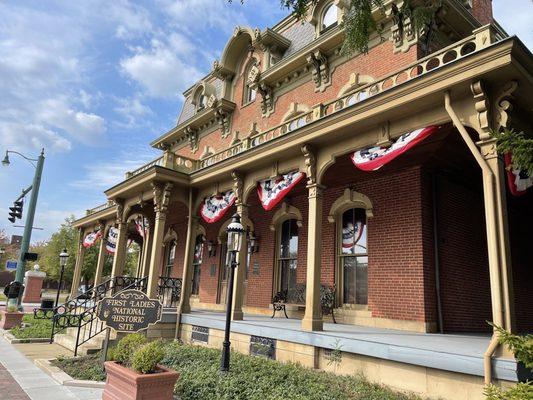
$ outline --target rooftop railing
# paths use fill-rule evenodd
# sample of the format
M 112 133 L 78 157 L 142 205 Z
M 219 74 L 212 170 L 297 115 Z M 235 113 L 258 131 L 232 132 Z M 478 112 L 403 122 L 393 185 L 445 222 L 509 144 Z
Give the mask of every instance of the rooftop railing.
M 115 202 L 111 200 L 110 200 L 105 203 L 95 207 L 91 209 L 87 209 L 86 212 L 86 214 L 87 216 L 104 210 L 111 207 L 115 206 Z

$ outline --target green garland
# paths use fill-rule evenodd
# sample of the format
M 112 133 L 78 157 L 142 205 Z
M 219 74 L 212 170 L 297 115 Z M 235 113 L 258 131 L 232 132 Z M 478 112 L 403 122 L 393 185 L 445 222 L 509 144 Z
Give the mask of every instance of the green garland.
M 515 133 L 514 129 L 504 129 L 501 131 L 492 131 L 491 136 L 496 139 L 497 152 L 501 154 L 512 153 L 512 168 L 528 172 L 529 177 L 533 175 L 533 139 L 525 137 L 524 132 Z

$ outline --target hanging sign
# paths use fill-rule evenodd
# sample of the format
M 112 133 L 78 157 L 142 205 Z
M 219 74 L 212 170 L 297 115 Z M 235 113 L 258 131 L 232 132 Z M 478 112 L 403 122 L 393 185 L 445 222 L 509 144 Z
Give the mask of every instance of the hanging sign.
M 512 162 L 512 156 L 510 153 L 506 153 L 504 158 L 505 164 L 505 168 L 507 172 L 507 176 L 508 186 L 511 193 L 515 196 L 521 196 L 525 194 L 528 188 L 533 187 L 533 177 L 529 176 L 527 172 L 522 170 L 513 169 Z
M 162 305 L 158 300 L 150 299 L 143 291 L 132 289 L 119 292 L 112 297 L 105 297 L 98 303 L 97 316 L 100 320 L 106 323 L 106 326 L 111 328 L 118 332 L 122 332 L 133 333 L 148 328 L 149 325 L 154 324 L 161 320 L 162 312 Z
M 357 151 L 353 154 L 351 158 L 355 166 L 361 170 L 366 171 L 373 171 L 377 170 L 397 157 L 416 145 L 435 132 L 441 127 L 438 126 L 431 126 L 420 129 L 418 129 L 400 136 L 393 145 L 387 148 L 378 146 L 372 147 Z
M 258 189 L 258 196 L 264 209 L 268 211 L 274 208 L 286 195 L 305 175 L 303 172 L 295 171 L 282 175 L 276 179 L 269 179 L 258 182 L 257 191 Z
M 112 226 L 109 230 L 107 239 L 106 248 L 107 252 L 111 254 L 115 253 L 117 238 L 118 240 L 119 229 Z
M 96 242 L 102 235 L 99 229 L 86 235 L 83 241 L 83 246 L 86 248 L 88 248 L 94 245 Z
M 342 254 L 355 254 L 355 246 L 359 241 L 363 233 L 364 225 L 360 220 L 355 225 L 350 222 L 343 228 L 342 233 Z
M 234 203 L 236 199 L 235 193 L 231 190 L 221 194 L 205 198 L 202 204 L 201 208 L 200 213 L 203 219 L 208 223 L 212 223 L 216 222 L 222 218 L 229 209 Z

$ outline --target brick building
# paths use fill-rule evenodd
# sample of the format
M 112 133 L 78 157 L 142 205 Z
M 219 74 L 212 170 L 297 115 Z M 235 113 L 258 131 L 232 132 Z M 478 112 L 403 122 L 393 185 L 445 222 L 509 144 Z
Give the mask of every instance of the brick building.
M 343 371 L 365 371 L 369 379 L 432 396 L 467 400 L 481 397 L 483 378 L 501 383 L 519 379 L 519 368 L 504 348 L 484 354 L 491 345 L 489 320 L 514 332 L 533 330 L 531 253 L 526 244 L 532 233 L 531 191 L 512 196 L 503 159 L 497 155 L 489 131 L 510 128 L 531 132 L 532 55 L 516 37 L 508 37 L 492 19 L 491 0 L 463 1 L 445 0 L 439 10 L 434 35 L 429 45 L 423 32 L 415 32 L 408 17 L 395 16 L 388 0 L 384 11 L 374 10 L 383 33 L 372 34 L 368 54 L 343 55 L 340 50 L 344 36 L 341 22 L 349 2 L 319 0 L 304 22 L 289 17 L 264 30 L 237 26 L 211 71 L 187 91 L 177 125 L 150 144 L 163 154 L 152 162 L 126 174 L 124 181 L 104 192 L 109 200 L 74 223 L 80 230 L 80 245 L 73 286 L 76 291 L 83 259 L 84 239 L 98 231 L 100 256 L 94 284 L 101 285 L 105 247 L 115 252 L 111 280 L 122 276 L 127 239 L 138 241 L 142 249 L 136 278 L 146 279 L 148 296 L 171 298 L 166 318 L 153 335 L 177 335 L 186 341 L 207 330 L 210 346 L 220 343 L 221 318 L 226 302 L 228 279 L 225 229 L 234 213 L 239 213 L 247 230 L 236 273 L 233 311 L 234 347 L 247 353 L 259 336 L 276 348 L 276 358 L 327 369 L 324 360 L 335 336 L 345 341 Z M 330 315 L 322 315 L 321 293 L 325 290 L 333 290 L 335 325 Z M 279 314 L 271 320 L 273 297 L 280 291 L 285 296 L 288 319 Z M 403 379 L 394 378 L 399 367 Z

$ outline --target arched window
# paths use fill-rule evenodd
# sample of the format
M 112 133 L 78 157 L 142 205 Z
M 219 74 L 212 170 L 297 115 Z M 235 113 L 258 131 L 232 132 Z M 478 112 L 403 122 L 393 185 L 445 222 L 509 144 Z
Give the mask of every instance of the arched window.
M 257 60 L 253 58 L 247 62 L 248 64 L 245 69 L 243 74 L 244 80 L 244 88 L 242 104 L 245 105 L 254 101 L 256 97 L 257 92 L 255 87 L 251 87 L 248 85 L 252 84 L 253 85 L 256 80 L 257 72 L 258 74 Z
M 171 276 L 172 270 L 174 264 L 176 248 L 176 242 L 177 241 L 173 240 L 166 245 L 165 251 L 166 249 L 165 256 L 165 271 L 164 276 L 169 277 Z
M 198 94 L 197 105 L 197 112 L 205 108 L 206 104 L 206 97 L 203 91 L 202 92 Z
M 298 245 L 298 225 L 296 219 L 286 219 L 280 226 L 278 256 L 278 274 L 279 290 L 286 290 L 295 289 L 297 281 L 297 275 L 296 277 L 297 267 Z
M 199 295 L 200 277 L 200 273 L 203 255 L 204 239 L 203 235 L 199 235 L 196 237 L 193 261 L 192 285 L 191 294 L 194 295 Z
M 368 304 L 368 268 L 367 235 L 366 210 L 361 208 L 352 208 L 343 212 L 340 224 L 340 230 L 339 235 L 341 239 L 338 247 L 339 249 L 338 253 L 342 275 L 343 299 L 343 303 L 364 305 Z
M 321 21 L 321 31 L 325 31 L 329 28 L 336 26 L 338 22 L 338 7 L 333 4 L 329 4 L 324 10 Z

